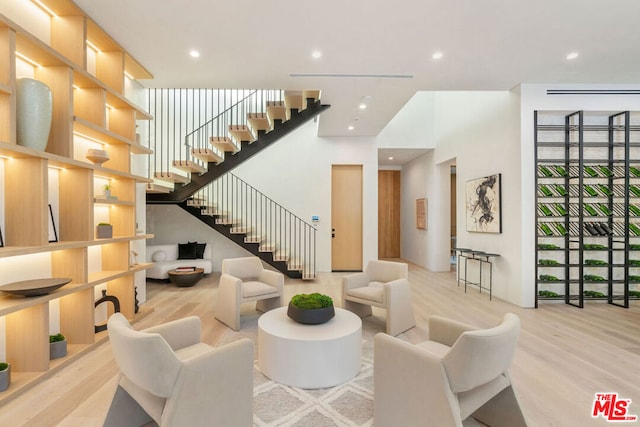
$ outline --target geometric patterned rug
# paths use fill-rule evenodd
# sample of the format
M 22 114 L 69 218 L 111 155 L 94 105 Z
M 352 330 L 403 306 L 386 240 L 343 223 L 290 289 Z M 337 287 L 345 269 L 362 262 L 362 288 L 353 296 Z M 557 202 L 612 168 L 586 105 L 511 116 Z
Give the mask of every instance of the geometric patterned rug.
M 362 364 L 359 373 L 351 380 L 335 387 L 320 389 L 303 389 L 283 385 L 271 380 L 262 374 L 257 363 L 257 321 L 260 313 L 244 313 L 241 317 L 241 328 L 238 332 L 229 329 L 216 345 L 220 346 L 244 338 L 250 338 L 254 343 L 255 356 L 254 373 L 254 427 L 368 427 L 374 425 L 373 414 L 373 344 L 375 334 L 385 330 L 384 318 L 368 317 L 362 321 Z M 478 427 L 483 425 L 471 418 L 463 422 L 464 427 Z M 402 333 L 398 338 L 408 340 Z

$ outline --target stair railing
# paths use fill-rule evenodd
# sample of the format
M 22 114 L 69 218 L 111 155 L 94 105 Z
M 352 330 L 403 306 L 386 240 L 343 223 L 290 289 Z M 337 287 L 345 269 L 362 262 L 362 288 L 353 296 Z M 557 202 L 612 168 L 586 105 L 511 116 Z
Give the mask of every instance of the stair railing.
M 150 157 L 149 171 L 151 177 L 156 172 L 169 172 L 173 170 L 173 161 L 193 161 L 206 168 L 206 163 L 192 157 L 191 152 L 193 148 L 217 150 L 209 144 L 211 137 L 232 137 L 229 133 L 229 126 L 247 125 L 247 113 L 266 113 L 267 101 L 284 101 L 284 90 L 230 89 L 148 89 L 149 110 L 155 119 L 148 122 L 149 128 L 148 133 L 154 155 Z
M 217 224 L 227 224 L 231 229 L 231 233 L 245 234 L 245 242 L 258 244 L 260 252 L 272 252 L 274 261 L 286 261 L 289 269 L 301 271 L 303 279 L 314 279 L 316 275 L 316 237 L 317 229 L 232 173 L 227 173 L 194 194 L 193 200 L 202 207 L 202 213 L 215 216 Z

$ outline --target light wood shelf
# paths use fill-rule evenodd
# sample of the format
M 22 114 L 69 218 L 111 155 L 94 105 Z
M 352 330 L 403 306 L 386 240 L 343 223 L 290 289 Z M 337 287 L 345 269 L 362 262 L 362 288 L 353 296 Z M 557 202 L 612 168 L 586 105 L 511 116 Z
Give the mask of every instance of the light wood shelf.
M 3 236 L 5 246 L 0 249 L 0 258 L 6 259 L 37 254 L 50 254 L 50 277 L 71 277 L 70 283 L 46 295 L 31 297 L 14 296 L 0 291 L 0 314 L 5 320 L 5 348 L 7 361 L 12 364 L 12 383 L 8 391 L 0 393 L 0 405 L 81 355 L 107 337 L 106 333 L 95 334 L 95 286 L 106 286 L 108 293 L 119 298 L 122 313 L 133 321 L 141 315 L 135 312 L 135 275 L 151 266 L 147 263 L 130 266 L 130 242 L 151 238 L 150 234 L 136 234 L 136 184 L 153 182 L 148 178 L 131 174 L 131 155 L 153 153 L 135 139 L 137 120 L 151 120 L 152 116 L 124 96 L 125 78 L 152 78 L 151 74 L 89 17 L 71 0 L 42 0 L 56 15 L 50 22 L 50 39 L 45 42 L 0 13 L 0 155 L 4 164 Z M 26 64 L 33 66 L 33 77 L 50 86 L 53 102 L 53 117 L 48 144 L 43 152 L 16 144 L 16 72 Z M 54 300 L 58 301 L 60 330 L 68 340 L 68 356 L 54 361 L 48 361 L 49 305 Z M 115 237 L 107 239 L 95 239 L 96 215 L 106 206 Z M 100 166 L 84 159 L 81 151 L 98 143 L 108 146 L 109 160 Z M 49 207 L 52 203 L 57 209 L 58 242 L 48 243 Z M 93 194 L 101 179 L 108 179 L 118 200 Z M 102 271 L 91 272 L 89 248 L 99 247 Z M 92 59 L 87 53 L 88 41 L 99 47 L 101 53 Z

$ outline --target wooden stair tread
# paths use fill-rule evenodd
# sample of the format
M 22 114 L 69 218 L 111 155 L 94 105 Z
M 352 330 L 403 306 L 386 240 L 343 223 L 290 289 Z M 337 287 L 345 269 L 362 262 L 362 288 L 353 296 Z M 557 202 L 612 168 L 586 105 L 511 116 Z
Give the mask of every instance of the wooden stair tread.
M 255 131 L 263 130 L 265 131 L 269 131 L 273 128 L 266 113 L 247 113 L 247 120 L 251 128 Z
M 224 154 L 216 149 L 202 148 L 195 148 L 191 150 L 192 157 L 193 156 L 204 162 L 210 162 L 219 163 L 224 160 Z
M 285 105 L 287 110 L 296 109 L 300 111 L 304 109 L 306 103 L 305 103 L 303 98 L 302 91 L 285 91 Z
M 204 206 L 206 203 L 205 199 L 201 198 L 193 197 L 187 200 L 187 206 L 200 207 Z
M 167 194 L 173 191 L 174 190 L 170 187 L 166 186 L 155 183 L 148 183 L 146 188 L 146 192 L 148 193 L 161 194 Z
M 173 160 L 173 167 L 177 169 L 192 173 L 206 173 L 207 169 L 195 162 L 188 160 Z
M 289 119 L 288 111 L 285 105 L 284 101 L 267 101 L 266 106 L 267 115 L 271 125 L 273 127 L 274 120 L 280 120 L 284 122 Z
M 209 143 L 223 152 L 230 152 L 234 153 L 239 152 L 241 148 L 237 143 L 230 138 L 225 136 L 215 136 L 210 138 Z
M 302 93 L 303 99 L 314 99 L 314 101 L 316 101 L 320 99 L 320 91 L 318 90 L 304 90 Z
M 253 142 L 255 139 L 255 137 L 247 125 L 229 125 L 229 132 L 237 141 L 246 142 Z
M 172 172 L 155 172 L 153 178 L 159 180 L 174 183 L 185 183 L 189 182 L 189 178 L 185 176 Z
M 209 206 L 202 209 L 201 208 L 201 213 L 202 215 L 213 216 L 219 215 L 219 213 L 216 207 Z

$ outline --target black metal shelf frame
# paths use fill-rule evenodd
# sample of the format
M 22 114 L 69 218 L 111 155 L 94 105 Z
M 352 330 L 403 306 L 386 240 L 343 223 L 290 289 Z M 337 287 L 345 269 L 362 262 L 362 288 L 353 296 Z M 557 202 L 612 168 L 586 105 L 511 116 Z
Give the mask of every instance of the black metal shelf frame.
M 630 254 L 638 250 L 631 248 L 632 239 L 640 236 L 640 217 L 632 212 L 629 208 L 640 209 L 640 140 L 631 141 L 631 132 L 640 130 L 639 124 L 631 124 L 631 115 L 628 111 L 611 114 L 607 117 L 593 113 L 578 111 L 564 115 L 564 125 L 556 119 L 554 124 L 543 124 L 549 113 L 535 111 L 534 115 L 536 235 L 535 307 L 539 300 L 562 300 L 569 305 L 583 309 L 585 300 L 606 300 L 609 304 L 629 308 L 629 301 L 639 297 L 629 294 L 630 271 L 640 266 L 630 265 Z M 584 226 L 596 222 L 605 225 L 613 231 L 609 235 L 595 236 L 589 234 Z M 541 286 L 564 285 L 564 292 L 551 296 L 540 296 Z M 585 286 L 606 285 L 606 297 L 585 295 Z M 538 263 L 548 250 L 563 261 L 551 265 Z M 607 265 L 585 264 L 585 259 L 599 259 Z M 559 247 L 550 249 L 543 246 L 552 241 Z M 556 280 L 540 280 L 541 274 L 547 278 Z M 604 280 L 592 280 L 595 274 Z M 546 274 L 554 271 L 559 277 Z M 545 119 L 540 120 L 539 114 L 545 114 Z M 595 241 L 602 247 L 592 247 Z M 634 280 L 630 284 L 639 284 Z

